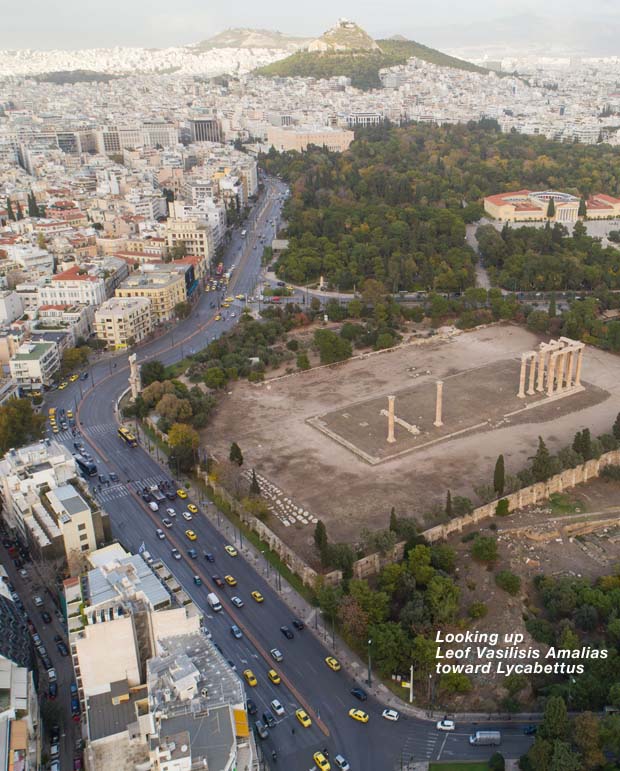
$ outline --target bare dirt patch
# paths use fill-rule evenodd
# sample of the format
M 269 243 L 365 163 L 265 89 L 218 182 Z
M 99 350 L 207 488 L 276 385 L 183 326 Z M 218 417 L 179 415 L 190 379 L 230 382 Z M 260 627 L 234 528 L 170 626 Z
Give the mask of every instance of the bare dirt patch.
M 458 388 L 452 398 L 444 391 L 445 430 L 458 430 L 459 415 L 476 423 L 481 410 L 486 421 L 493 417 L 493 409 L 512 411 L 518 387 L 517 376 L 508 387 L 522 352 L 536 347 L 540 339 L 521 328 L 509 325 L 473 331 L 444 341 L 406 347 L 391 352 L 256 385 L 239 382 L 221 404 L 204 440 L 219 457 L 227 457 L 231 440 L 241 445 L 247 466 L 255 468 L 311 514 L 325 520 L 331 540 L 355 541 L 362 528 L 385 528 L 392 505 L 399 514 L 421 515 L 445 500 L 446 490 L 475 499 L 474 487 L 490 481 L 497 456 L 503 452 L 509 474 L 524 468 L 535 449 L 538 435 L 543 435 L 552 452 L 571 442 L 575 432 L 587 425 L 594 436 L 609 431 L 618 411 L 620 388 L 620 358 L 588 347 L 586 351 L 582 376 L 587 391 L 522 413 L 518 418 L 490 420 L 484 432 L 461 434 L 373 467 L 307 423 L 308 418 L 336 411 L 346 412 L 352 405 L 365 402 L 387 403 L 387 395 L 414 388 L 433 395 L 435 381 L 465 372 L 453 381 Z M 312 539 L 311 527 L 277 526 L 278 534 L 302 553 L 309 549 Z M 434 419 L 434 397 L 425 404 L 411 406 L 411 415 L 422 414 L 426 421 Z M 496 373 L 482 392 L 472 373 L 488 369 Z

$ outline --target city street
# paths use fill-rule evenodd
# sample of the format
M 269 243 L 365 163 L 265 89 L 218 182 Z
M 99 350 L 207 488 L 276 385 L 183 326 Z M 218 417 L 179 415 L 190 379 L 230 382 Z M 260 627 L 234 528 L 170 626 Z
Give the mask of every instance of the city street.
M 171 476 L 142 447 L 128 448 L 118 436 L 115 409 L 117 399 L 127 388 L 128 369 L 125 356 L 101 360 L 92 366 L 86 392 L 79 381 L 49 396 L 45 405 L 75 409 L 81 436 L 95 458 L 99 473 L 117 472 L 120 480 L 97 491 L 95 497 L 110 514 L 113 536 L 134 553 L 143 545 L 154 558 L 161 558 L 203 611 L 205 623 L 225 655 L 239 671 L 249 666 L 257 677 L 259 686 L 245 689 L 257 703 L 259 715 L 272 699 L 279 698 L 286 711 L 264 744 L 268 757 L 272 748 L 277 748 L 281 768 L 304 771 L 312 767 L 312 753 L 326 747 L 331 754 L 343 753 L 355 769 L 371 771 L 395 768 L 408 759 L 489 758 L 491 748 L 471 747 L 466 739 L 474 726 L 461 724 L 453 734 L 438 733 L 433 723 L 404 716 L 394 724 L 380 718 L 383 706 L 370 697 L 363 705 L 350 695 L 350 689 L 358 685 L 346 671 L 332 672 L 323 660 L 331 653 L 308 628 L 288 640 L 280 631 L 281 624 L 290 626 L 294 615 L 268 580 L 269 567 L 241 540 L 241 534 L 208 504 L 196 501 L 201 511 L 188 523 L 180 516 L 188 501 L 175 500 L 172 506 L 177 513 L 164 541 L 155 536 L 165 511 L 152 512 L 136 493 L 139 488 Z M 271 180 L 266 183 L 264 197 L 244 226 L 248 232 L 245 239 L 235 232 L 226 251 L 225 266 L 236 265 L 227 293 L 255 293 L 262 251 L 260 235 L 269 243 L 276 225 L 284 186 Z M 168 364 L 201 347 L 235 323 L 234 317 L 215 323 L 208 294 L 203 293 L 190 316 L 165 335 L 136 349 L 140 363 L 154 357 Z M 518 757 L 532 741 L 516 726 L 505 728 L 503 751 L 509 757 Z M 212 614 L 206 602 L 207 592 L 215 590 L 224 603 L 224 613 Z M 211 576 L 232 573 L 239 586 L 216 588 Z M 305 730 L 294 717 L 294 709 L 301 706 L 310 714 L 314 724 Z M 368 724 L 357 723 L 346 714 L 353 707 L 361 707 L 371 716 Z M 282 675 L 282 685 L 272 685 L 266 675 L 272 666 Z M 233 543 L 241 552 L 236 559 L 225 554 L 224 544 Z M 73 452 L 71 432 L 65 431 L 56 436 Z M 240 641 L 233 638 L 229 626 L 235 622 L 245 635 Z M 269 651 L 278 646 L 284 660 L 276 665 Z M 230 602 L 231 595 L 239 595 L 246 605 L 236 609 Z M 194 529 L 198 538 L 193 544 L 183 535 L 186 528 Z M 249 594 L 259 590 L 266 600 L 257 604 Z M 186 554 L 190 546 L 196 547 L 199 559 L 193 560 Z M 215 564 L 205 561 L 203 550 L 215 553 Z M 171 549 L 176 546 L 183 556 L 179 562 L 171 557 Z M 301 620 L 310 625 L 316 620 L 313 613 Z M 193 575 L 201 576 L 203 586 L 194 585 Z M 93 476 L 93 486 L 100 486 Z

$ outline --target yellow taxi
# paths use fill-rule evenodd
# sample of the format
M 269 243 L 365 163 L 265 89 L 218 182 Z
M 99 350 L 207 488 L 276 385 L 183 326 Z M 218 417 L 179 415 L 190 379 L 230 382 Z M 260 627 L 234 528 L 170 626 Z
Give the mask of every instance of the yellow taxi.
M 312 723 L 312 721 L 306 712 L 306 711 L 301 708 L 296 710 L 295 714 L 298 720 L 304 728 L 308 728 Z
M 238 294 L 234 297 L 238 300 L 244 300 L 245 298 L 246 297 L 242 294 Z
M 249 686 L 253 687 L 257 686 L 257 680 L 254 674 L 251 669 L 247 669 L 243 671 L 243 675 L 245 679 Z
M 190 541 L 194 541 L 197 540 L 197 536 L 193 530 L 189 529 L 185 531 L 186 538 L 187 537 Z
M 331 771 L 331 766 L 329 762 L 323 753 L 319 751 L 313 754 L 313 759 L 319 771 Z
M 341 668 L 341 666 L 337 659 L 333 657 L 329 656 L 325 658 L 325 661 L 329 668 L 333 670 L 334 671 L 339 671 Z
M 224 302 L 228 303 L 232 303 L 233 302 L 235 298 L 231 296 L 227 297 L 226 297 Z
M 354 709 L 350 709 L 348 713 L 351 718 L 357 721 L 364 723 L 368 723 L 369 719 L 368 714 L 361 710 L 352 708 Z
M 274 669 L 270 669 L 268 672 L 268 676 L 270 680 L 273 684 L 279 685 L 281 682 L 281 678 L 279 674 Z
M 73 411 L 72 410 L 68 410 L 67 413 L 67 418 L 69 418 L 70 419 L 74 417 Z
M 221 321 L 222 319 L 221 313 L 220 315 L 219 313 L 215 316 L 215 320 L 217 321 Z
M 234 557 L 238 556 L 238 553 L 236 549 L 231 545 L 226 545 L 225 548 L 224 546 L 225 550 L 229 555 L 229 556 Z
M 58 387 L 59 390 L 63 390 L 67 388 L 68 384 L 66 381 L 64 381 L 60 383 Z
M 182 499 L 186 499 L 188 496 L 187 492 L 186 491 L 182 489 L 178 489 L 177 492 L 178 497 Z
M 253 591 L 252 590 L 251 595 L 256 602 L 260 603 L 264 602 L 264 598 L 262 594 L 257 591 Z
M 78 374 L 72 374 L 69 378 L 70 382 L 75 382 L 78 380 L 79 376 Z
M 233 576 L 229 574 L 230 575 L 225 575 L 224 579 L 228 585 L 232 586 L 236 586 L 237 585 L 237 581 Z
M 54 434 L 58 434 L 59 432 L 59 430 L 57 426 L 55 424 L 52 429 L 52 431 Z
M 224 302 L 221 307 L 226 309 L 230 308 L 230 303 Z
M 49 419 L 50 425 L 55 426 L 57 423 L 55 417 L 50 417 Z
M 194 514 L 196 514 L 198 513 L 198 509 L 196 505 L 192 503 L 189 503 L 187 507 L 190 512 Z

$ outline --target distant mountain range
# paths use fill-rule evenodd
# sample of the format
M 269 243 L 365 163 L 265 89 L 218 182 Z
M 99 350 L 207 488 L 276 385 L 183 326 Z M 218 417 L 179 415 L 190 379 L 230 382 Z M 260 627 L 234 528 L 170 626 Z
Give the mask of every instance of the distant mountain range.
M 412 56 L 440 66 L 484 73 L 488 70 L 461 59 L 453 57 L 398 35 L 390 39 L 374 41 L 364 30 L 352 22 L 342 19 L 323 35 L 300 50 L 285 58 L 255 70 L 255 74 L 270 77 L 311 77 L 322 79 L 338 76 L 349 77 L 354 86 L 364 90 L 381 87 L 378 70 L 405 63 Z
M 246 28 L 233 28 L 226 30 L 191 47 L 201 51 L 205 51 L 218 48 L 249 49 L 250 48 L 281 49 L 285 51 L 294 51 L 309 44 L 313 39 L 283 34 L 279 31 L 265 30 L 258 30 Z

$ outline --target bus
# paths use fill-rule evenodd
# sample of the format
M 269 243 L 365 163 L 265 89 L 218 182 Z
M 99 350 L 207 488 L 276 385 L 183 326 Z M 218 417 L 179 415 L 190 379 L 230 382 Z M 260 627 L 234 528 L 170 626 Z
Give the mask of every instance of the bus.
M 133 447 L 137 447 L 137 440 L 134 434 L 132 434 L 126 427 L 122 426 L 118 428 L 118 434 L 124 441 L 128 446 Z
M 78 455 L 74 455 L 75 461 L 83 476 L 87 477 L 91 477 L 97 475 L 97 467 L 95 463 L 86 459 L 84 456 Z
M 215 273 L 216 277 L 221 277 L 223 273 L 224 269 L 224 267 L 223 262 L 219 262 L 216 268 Z

